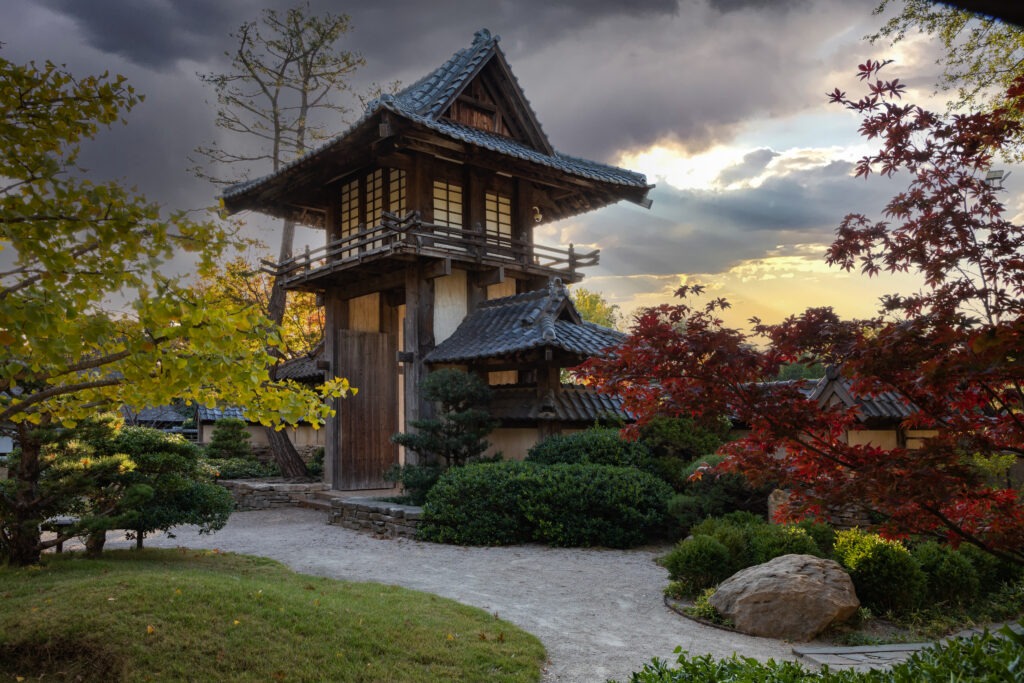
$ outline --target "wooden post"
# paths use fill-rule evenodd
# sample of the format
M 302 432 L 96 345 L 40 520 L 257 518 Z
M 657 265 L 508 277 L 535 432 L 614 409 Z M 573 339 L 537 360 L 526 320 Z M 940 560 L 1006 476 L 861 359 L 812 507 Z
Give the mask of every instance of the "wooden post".
M 325 295 L 325 342 L 324 355 L 329 364 L 329 376 L 344 375 L 343 364 L 346 360 L 339 357 L 337 339 L 339 331 L 348 327 L 348 304 L 337 290 L 329 289 Z M 331 405 L 337 416 L 327 421 L 325 427 L 324 481 L 335 489 L 340 478 L 342 458 L 340 415 L 342 399 L 333 399 Z
M 413 420 L 429 418 L 432 413 L 432 406 L 420 396 L 419 385 L 429 371 L 423 359 L 434 347 L 433 315 L 434 311 L 434 282 L 424 277 L 421 264 L 407 268 L 405 286 L 406 317 L 404 323 L 405 351 L 414 354 L 413 359 L 404 365 L 405 409 L 405 422 L 407 431 L 411 431 Z M 409 464 L 416 464 L 413 453 L 406 453 Z

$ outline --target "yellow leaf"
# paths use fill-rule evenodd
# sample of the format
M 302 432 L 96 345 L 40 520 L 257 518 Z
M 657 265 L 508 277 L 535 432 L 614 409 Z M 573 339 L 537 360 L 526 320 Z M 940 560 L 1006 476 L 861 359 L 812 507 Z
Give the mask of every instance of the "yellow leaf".
M 155 634 L 156 630 L 154 626 L 152 625 L 147 625 L 146 632 L 149 636 Z

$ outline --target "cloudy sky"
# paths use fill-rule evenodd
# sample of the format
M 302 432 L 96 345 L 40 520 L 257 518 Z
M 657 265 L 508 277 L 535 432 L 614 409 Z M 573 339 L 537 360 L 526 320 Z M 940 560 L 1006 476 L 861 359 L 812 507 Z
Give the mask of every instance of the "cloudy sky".
M 934 44 L 915 36 L 895 48 L 862 40 L 884 21 L 871 13 L 878 0 L 361 0 L 349 3 L 311 0 L 313 11 L 347 12 L 354 26 L 344 46 L 361 53 L 368 63 L 354 78 L 357 90 L 375 82 L 412 82 L 470 43 L 475 30 L 484 27 L 501 36 L 501 47 L 553 145 L 560 151 L 640 170 L 656 185 L 651 210 L 625 204 L 544 227 L 538 237 L 551 244 L 594 245 L 602 250 L 601 266 L 592 269 L 582 285 L 600 292 L 628 313 L 638 306 L 667 302 L 681 281 L 700 281 L 734 302 L 737 323 L 754 314 L 773 321 L 812 305 L 833 305 L 845 316 L 871 315 L 881 293 L 914 286 L 911 280 L 872 279 L 827 269 L 822 255 L 843 215 L 854 210 L 873 215 L 906 181 L 852 179 L 852 163 L 867 151 L 851 114 L 826 103 L 825 93 L 837 86 L 856 92 L 855 66 L 869 57 L 896 59 L 889 73 L 909 83 L 915 101 L 931 97 L 936 74 Z M 123 179 L 171 208 L 210 206 L 217 190 L 188 174 L 190 151 L 217 138 L 212 95 L 195 74 L 227 70 L 224 52 L 233 48 L 229 34 L 265 7 L 287 8 L 291 3 L 268 0 L 0 0 L 0 54 L 12 61 L 53 60 L 80 74 L 108 71 L 125 75 L 147 99 L 129 115 L 129 125 L 104 134 L 85 159 L 96 175 Z M 269 244 L 276 242 L 269 224 L 246 216 Z M 310 231 L 301 238 L 319 247 L 324 234 Z

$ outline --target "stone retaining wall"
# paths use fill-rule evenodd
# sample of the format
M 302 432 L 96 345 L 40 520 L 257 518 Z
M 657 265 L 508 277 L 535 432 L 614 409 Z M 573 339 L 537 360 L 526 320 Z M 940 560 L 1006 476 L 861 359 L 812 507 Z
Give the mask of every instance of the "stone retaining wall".
M 216 482 L 230 491 L 235 501 L 236 510 L 243 511 L 295 506 L 314 499 L 317 492 L 329 489 L 326 483 L 320 482 L 310 482 L 296 483 L 259 480 L 223 480 Z
M 355 530 L 369 532 L 393 538 L 398 537 L 414 538 L 421 518 L 421 507 L 402 505 L 369 499 L 353 498 L 355 499 L 335 499 L 331 501 L 331 510 L 329 514 L 328 523 Z

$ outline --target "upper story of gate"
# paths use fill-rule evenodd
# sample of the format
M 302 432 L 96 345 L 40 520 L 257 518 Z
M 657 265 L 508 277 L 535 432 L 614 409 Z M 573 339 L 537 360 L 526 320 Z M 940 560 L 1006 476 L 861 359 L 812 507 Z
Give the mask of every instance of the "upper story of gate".
M 356 294 L 387 288 L 389 281 L 403 278 L 411 265 L 424 268 L 427 276 L 439 276 L 456 268 L 477 273 L 482 279 L 511 277 L 542 282 L 553 276 L 572 283 L 582 278 L 579 268 L 597 264 L 598 251 L 538 244 L 534 239 L 535 227 L 625 200 L 649 207 L 647 179 L 641 174 L 554 151 L 498 45 L 499 38 L 482 29 L 469 47 L 459 51 L 437 69 L 395 95 L 385 95 L 370 103 L 361 119 L 348 130 L 272 174 L 227 188 L 222 197 L 228 212 L 252 210 L 326 230 L 325 246 L 268 267 L 285 276 L 289 288 L 319 290 L 341 286 Z

